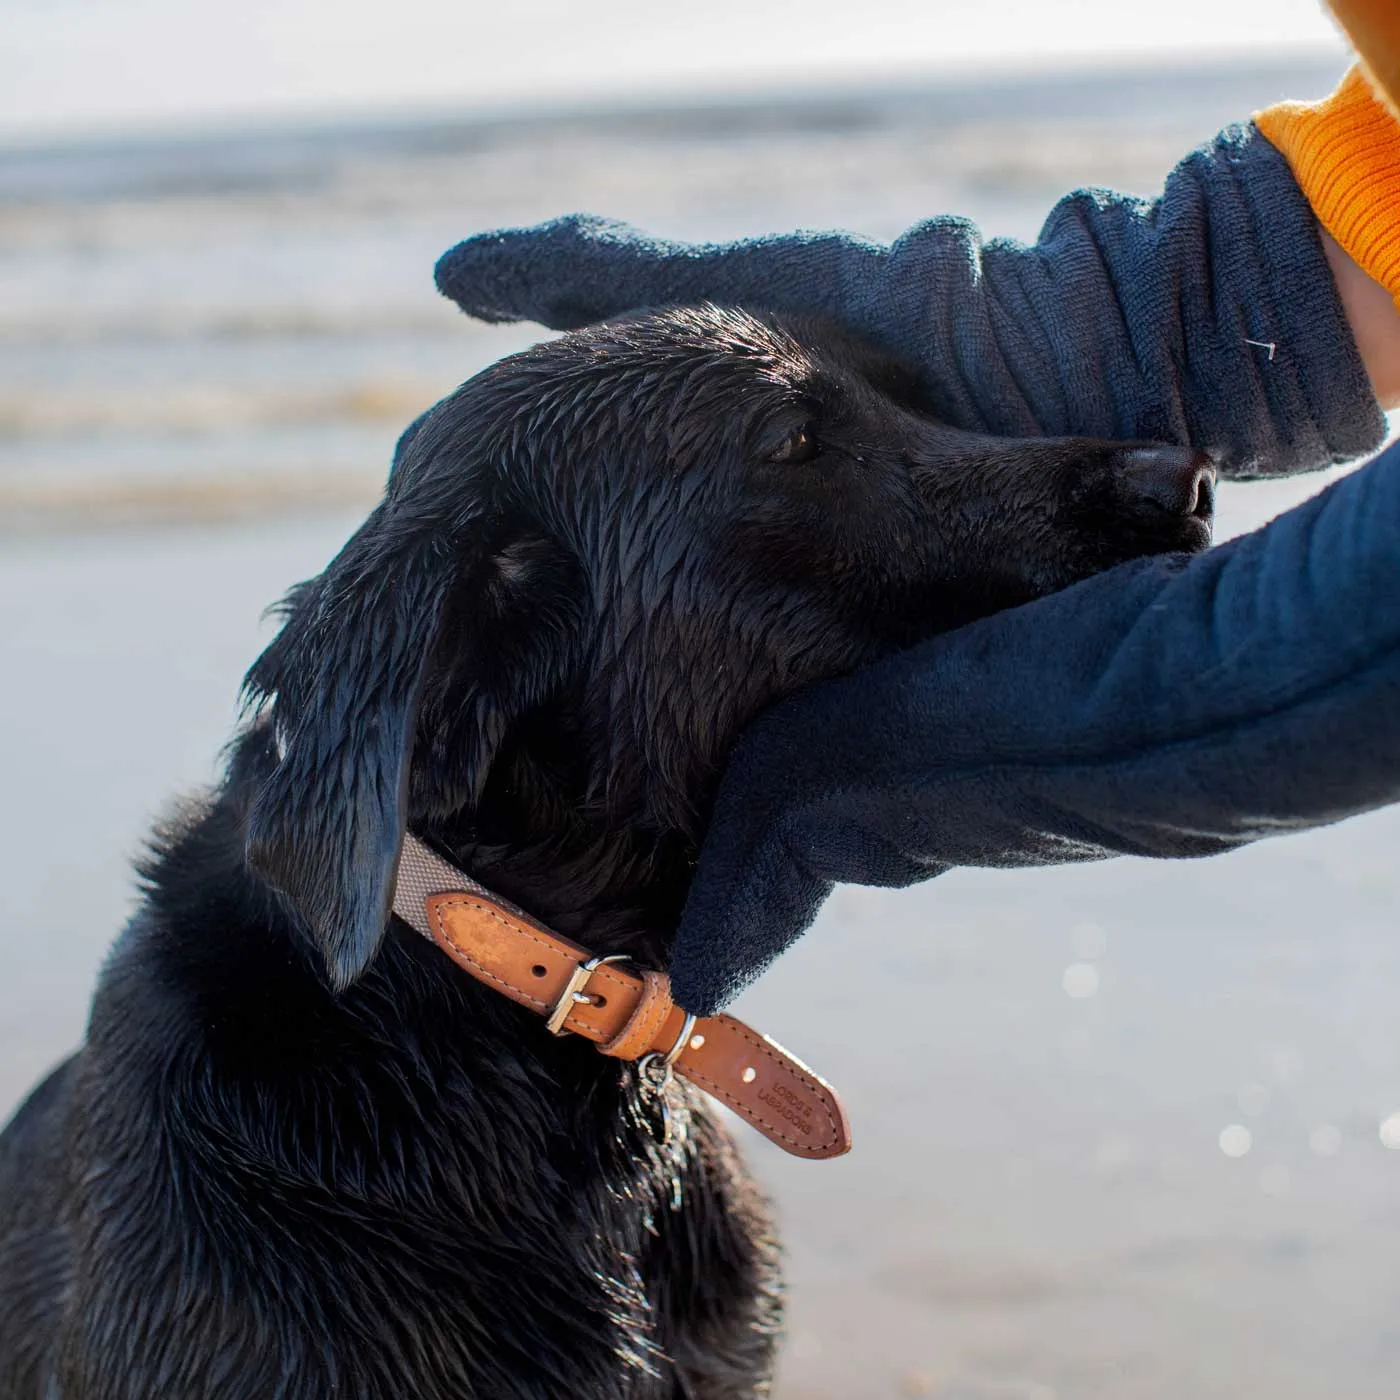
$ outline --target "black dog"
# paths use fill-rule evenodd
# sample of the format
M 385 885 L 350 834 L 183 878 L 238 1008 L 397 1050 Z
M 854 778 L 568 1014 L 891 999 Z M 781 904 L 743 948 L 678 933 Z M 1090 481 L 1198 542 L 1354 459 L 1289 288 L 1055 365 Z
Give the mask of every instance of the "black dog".
M 473 981 L 385 910 L 405 824 L 486 884 L 585 946 L 664 968 L 720 766 L 740 726 L 775 696 L 1145 552 L 1201 549 L 1209 540 L 1211 473 L 1194 453 L 1078 440 L 1000 441 L 949 430 L 927 416 L 906 373 L 827 328 L 705 308 L 649 314 L 573 334 L 496 364 L 438 406 L 407 440 L 383 501 L 323 574 L 291 593 L 281 633 L 249 674 L 255 718 L 233 745 L 223 786 L 170 821 L 144 866 L 145 901 L 101 974 L 86 1045 L 34 1092 L 0 1141 L 0 1395 L 6 1400 L 468 1400 L 755 1396 L 766 1394 L 781 1307 L 772 1231 L 723 1131 L 688 1090 L 672 1097 L 679 1132 L 660 1138 L 631 1066 L 604 1057 Z

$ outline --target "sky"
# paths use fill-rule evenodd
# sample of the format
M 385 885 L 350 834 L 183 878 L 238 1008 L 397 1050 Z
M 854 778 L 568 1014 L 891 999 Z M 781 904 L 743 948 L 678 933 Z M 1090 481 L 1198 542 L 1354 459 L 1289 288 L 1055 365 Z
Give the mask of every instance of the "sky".
M 0 0 L 0 139 L 11 139 L 387 109 L 467 108 L 773 87 L 790 90 L 877 76 L 959 75 L 1070 64 L 1245 55 L 1342 46 L 1318 0 L 865 0 L 666 0 L 295 0 Z

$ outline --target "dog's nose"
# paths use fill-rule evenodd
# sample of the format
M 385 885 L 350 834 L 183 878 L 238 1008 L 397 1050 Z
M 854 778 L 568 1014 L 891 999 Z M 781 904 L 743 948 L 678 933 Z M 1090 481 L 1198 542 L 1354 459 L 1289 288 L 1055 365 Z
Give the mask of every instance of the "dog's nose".
M 1133 494 L 1170 514 L 1211 521 L 1214 512 L 1216 471 L 1211 459 L 1204 453 L 1189 447 L 1165 446 L 1132 449 L 1124 453 L 1122 468 L 1123 475 Z

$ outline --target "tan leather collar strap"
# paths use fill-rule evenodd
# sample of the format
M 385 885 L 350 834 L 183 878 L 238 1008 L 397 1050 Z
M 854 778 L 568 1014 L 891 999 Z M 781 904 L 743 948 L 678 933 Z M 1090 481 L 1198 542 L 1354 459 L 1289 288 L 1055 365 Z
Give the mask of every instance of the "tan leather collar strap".
M 794 1155 L 811 1158 L 835 1157 L 850 1149 L 849 1125 L 835 1090 L 778 1045 L 727 1014 L 692 1021 L 672 1000 L 666 974 L 634 968 L 626 961 L 601 961 L 492 893 L 408 835 L 401 854 L 393 912 L 445 951 L 463 969 L 508 997 L 550 1019 L 551 1026 L 592 1039 L 603 1053 L 627 1060 L 674 1055 L 674 1070 L 723 1102 L 770 1139 Z

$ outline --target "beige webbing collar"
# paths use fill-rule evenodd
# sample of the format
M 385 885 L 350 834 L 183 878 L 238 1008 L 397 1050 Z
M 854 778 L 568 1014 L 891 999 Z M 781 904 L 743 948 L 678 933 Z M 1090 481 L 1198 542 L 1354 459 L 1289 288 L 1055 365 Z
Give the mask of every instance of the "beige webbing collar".
M 729 1015 L 694 1019 L 673 1003 L 666 974 L 632 968 L 626 960 L 598 959 L 492 893 L 408 835 L 401 851 L 393 911 L 474 977 L 543 1016 L 556 1033 L 573 1032 L 592 1040 L 604 1054 L 679 1073 L 732 1109 L 772 1141 L 795 1155 L 814 1159 L 838 1156 L 850 1149 L 849 1125 L 836 1091 L 781 1047 Z

